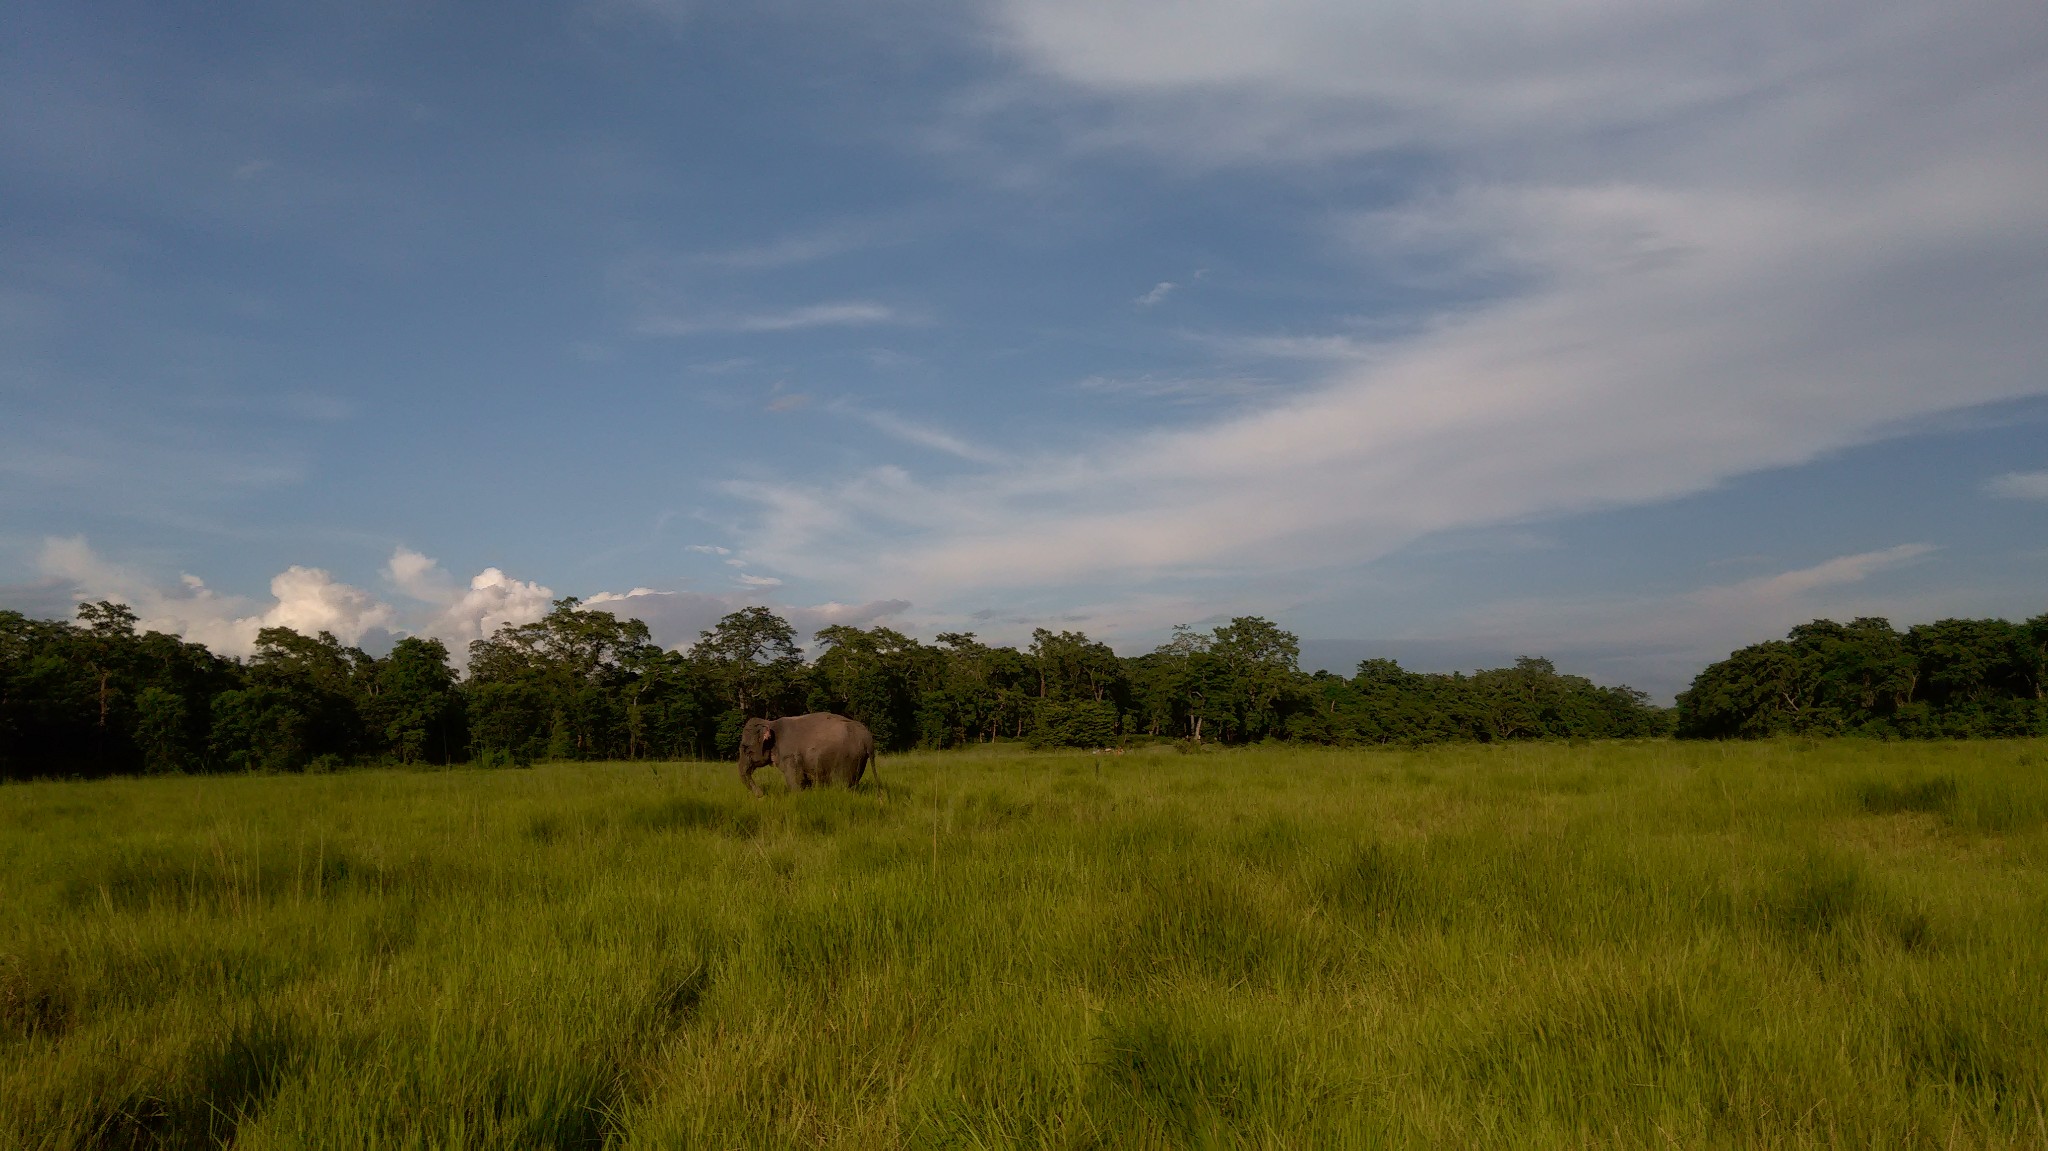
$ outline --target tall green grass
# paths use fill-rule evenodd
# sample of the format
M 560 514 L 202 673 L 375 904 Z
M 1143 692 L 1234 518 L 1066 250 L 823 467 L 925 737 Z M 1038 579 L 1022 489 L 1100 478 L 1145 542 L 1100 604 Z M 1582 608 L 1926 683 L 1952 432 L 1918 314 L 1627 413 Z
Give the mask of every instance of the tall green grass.
M 555 765 L 528 770 L 152 779 L 0 786 L 0 1147 L 517 1147 L 2045 1146 L 2048 1133 L 2048 747 L 2040 743 L 1641 743 L 1377 751 L 1275 750 L 1109 757 L 991 750 L 887 758 L 878 789 L 747 798 L 728 764 Z

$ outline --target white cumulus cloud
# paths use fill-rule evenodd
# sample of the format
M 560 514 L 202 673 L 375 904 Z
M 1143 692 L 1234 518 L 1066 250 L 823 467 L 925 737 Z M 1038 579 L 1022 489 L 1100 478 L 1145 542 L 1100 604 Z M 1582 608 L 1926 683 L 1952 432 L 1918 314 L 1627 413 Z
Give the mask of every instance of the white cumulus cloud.
M 24 589 L 40 602 L 69 603 L 106 599 L 128 604 L 139 615 L 141 628 L 180 635 L 228 656 L 252 655 L 260 628 L 285 625 L 307 635 L 329 630 L 343 643 L 356 644 L 374 632 L 420 635 L 443 640 L 457 667 L 467 667 L 469 642 L 545 617 L 558 597 L 551 588 L 488 567 L 461 586 L 434 558 L 404 546 L 393 550 L 382 574 L 418 606 L 402 610 L 319 569 L 292 565 L 271 580 L 269 602 L 215 592 L 198 576 L 185 575 L 172 587 L 135 568 L 105 560 L 81 537 L 45 539 L 39 558 L 42 583 Z M 637 586 L 623 593 L 600 591 L 583 600 L 583 608 L 646 621 L 656 642 L 668 648 L 686 647 L 725 615 L 758 602 L 782 580 L 741 574 L 743 589 L 726 593 L 672 592 Z M 864 602 L 769 606 L 791 622 L 805 642 L 818 629 L 831 624 L 864 626 L 902 615 L 912 605 L 901 599 L 877 599 Z
M 109 599 L 126 603 L 138 614 L 141 628 L 179 635 L 226 655 L 245 656 L 253 652 L 260 629 L 280 625 L 308 634 L 329 631 L 344 643 L 355 644 L 371 631 L 397 628 L 397 611 L 367 591 L 337 580 L 322 569 L 293 565 L 271 579 L 269 604 L 214 592 L 197 576 L 185 575 L 176 588 L 162 587 L 137 570 L 107 561 L 95 553 L 83 537 L 46 539 L 38 561 L 43 575 L 69 582 L 80 599 Z
M 466 665 L 468 643 L 490 636 L 501 628 L 535 622 L 547 614 L 556 596 L 553 590 L 538 583 L 514 579 L 495 566 L 486 568 L 461 589 L 433 558 L 400 546 L 387 563 L 386 576 L 406 594 L 431 606 L 431 614 L 414 629 L 418 633 L 443 640 L 459 665 Z

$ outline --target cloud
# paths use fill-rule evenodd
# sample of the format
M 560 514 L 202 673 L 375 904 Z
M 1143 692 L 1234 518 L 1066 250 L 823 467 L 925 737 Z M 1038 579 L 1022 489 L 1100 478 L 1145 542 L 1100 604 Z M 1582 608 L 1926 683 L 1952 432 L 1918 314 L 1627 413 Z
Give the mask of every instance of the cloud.
M 452 582 L 436 560 L 400 545 L 386 563 L 385 576 L 404 593 L 416 599 L 438 602 L 451 597 Z
M 1626 682 L 1666 699 L 1687 685 L 1704 664 L 1723 658 L 1733 647 L 1781 637 L 1793 626 L 1817 618 L 1847 619 L 1865 615 L 1888 616 L 1901 625 L 1943 611 L 1919 592 L 1903 591 L 1895 584 L 1873 590 L 1867 586 L 1876 576 L 1912 565 L 1938 550 L 1927 543 L 1913 543 L 1834 557 L 1806 567 L 1659 596 L 1511 600 L 1467 610 L 1457 622 L 1456 635 L 1415 636 L 1371 646 L 1379 653 L 1402 650 L 1458 654 L 1462 658 L 1500 659 L 1506 655 L 1536 653 L 1557 657 L 1561 665 L 1612 682 Z M 1324 645 L 1334 647 L 1364 651 L 1368 645 Z
M 1123 377 L 1097 375 L 1082 379 L 1074 385 L 1078 390 L 1149 400 L 1163 400 L 1179 403 L 1196 403 L 1224 399 L 1241 399 L 1269 394 L 1276 388 L 1276 380 L 1264 377 L 1224 375 L 1210 376 L 1166 376 L 1143 374 Z
M 2048 471 L 2035 472 L 2012 472 L 1997 477 L 1986 483 L 1986 490 L 1994 495 L 2010 498 L 2048 501 Z
M 771 312 L 718 314 L 699 316 L 652 316 L 640 321 L 634 329 L 641 335 L 661 337 L 684 336 L 708 333 L 775 333 L 822 327 L 868 326 L 902 322 L 902 317 L 895 309 L 878 303 L 863 301 L 844 301 L 812 305 Z
M 495 566 L 485 569 L 461 587 L 433 558 L 407 547 L 396 548 L 385 565 L 384 576 L 421 608 L 403 611 L 314 567 L 291 566 L 271 580 L 269 603 L 215 592 L 196 576 L 184 575 L 175 587 L 166 587 L 138 570 L 104 560 L 81 537 L 45 539 L 39 558 L 42 579 L 32 584 L 0 587 L 7 604 L 45 618 L 68 618 L 77 602 L 108 599 L 126 603 L 138 613 L 141 628 L 180 635 L 225 655 L 245 657 L 253 653 L 259 629 L 283 625 L 307 634 L 328 630 L 344 643 L 355 644 L 376 633 L 424 635 L 444 641 L 457 668 L 467 667 L 469 643 L 506 627 L 536 622 L 551 610 L 557 594 L 545 585 L 511 578 Z M 741 574 L 746 590 L 723 594 L 662 591 L 640 586 L 623 593 L 599 592 L 583 600 L 583 608 L 646 621 L 656 642 L 671 648 L 688 646 L 726 614 L 763 601 L 760 594 L 781 584 L 780 580 Z M 902 614 L 912 606 L 902 599 L 877 599 L 851 604 L 832 601 L 814 605 L 770 605 L 805 636 L 829 624 L 864 626 Z
M 1167 281 L 1162 281 L 1146 292 L 1135 298 L 1134 303 L 1141 307 L 1152 307 L 1164 301 L 1175 289 L 1177 284 Z
M 238 166 L 234 171 L 234 178 L 240 181 L 245 181 L 253 178 L 263 173 L 273 167 L 272 161 L 263 159 L 252 159 Z
M 534 582 L 517 580 L 490 566 L 471 579 L 467 588 L 460 588 L 436 560 L 401 546 L 396 549 L 385 567 L 387 578 L 409 596 L 435 609 L 416 624 L 415 633 L 443 640 L 458 666 L 466 666 L 469 642 L 488 637 L 504 626 L 517 626 L 537 621 L 548 613 L 556 596 L 553 590 Z
M 76 607 L 83 601 L 80 590 L 73 581 L 63 576 L 47 576 L 28 582 L 0 584 L 0 608 L 19 612 L 30 618 L 63 620 L 72 618 Z
M 390 629 L 398 622 L 395 611 L 365 590 L 337 581 L 324 570 L 293 565 L 272 579 L 269 589 L 277 602 L 260 617 L 263 626 L 286 626 L 307 635 L 330 631 L 345 643 L 355 643 L 372 629 Z M 204 588 L 195 576 L 187 585 L 202 592 Z
M 629 593 L 600 593 L 585 600 L 586 609 L 606 611 L 621 618 L 637 618 L 646 623 L 655 642 L 666 648 L 684 648 L 694 643 L 701 633 L 714 627 L 724 615 L 762 601 L 753 591 L 724 594 L 660 591 L 638 587 Z M 865 627 L 907 611 L 911 605 L 900 599 L 881 599 L 853 605 L 830 602 L 817 605 L 769 605 L 792 624 L 806 641 L 817 629 L 833 624 Z
M 138 615 L 141 628 L 180 635 L 228 656 L 246 656 L 254 652 L 258 632 L 264 627 L 287 626 L 308 635 L 327 630 L 347 645 L 360 642 L 369 632 L 393 630 L 398 624 L 397 612 L 367 591 L 339 581 L 322 569 L 293 565 L 271 579 L 269 604 L 215 593 L 197 576 L 185 575 L 177 588 L 162 588 L 138 571 L 103 560 L 82 537 L 46 539 L 38 563 L 45 577 L 69 582 L 79 599 L 110 599 L 127 603 Z
M 995 450 L 972 443 L 949 432 L 886 412 L 841 408 L 881 431 L 902 441 L 976 463 L 1000 463 L 1006 458 Z
M 166 587 L 140 571 L 102 559 L 82 537 L 46 539 L 38 563 L 47 581 L 66 584 L 77 599 L 113 599 L 131 605 L 145 628 L 179 635 L 226 655 L 244 657 L 254 652 L 257 633 L 262 627 L 287 626 L 306 635 L 328 630 L 344 643 L 356 644 L 377 633 L 427 635 L 446 642 L 458 667 L 467 665 L 467 644 L 504 626 L 538 620 L 551 607 L 553 592 L 537 584 L 512 579 L 490 567 L 462 588 L 431 558 L 405 547 L 396 548 L 385 566 L 384 576 L 405 595 L 427 606 L 425 611 L 403 611 L 321 569 L 293 564 L 271 579 L 269 603 L 216 592 L 197 576 L 184 575 L 176 587 Z
M 1480 0 L 1359 4 L 1343 0 L 1279 0 L 1253 5 L 1227 0 L 1005 0 L 994 7 L 997 30 L 1029 70 L 1062 89 L 1106 98 L 1094 146 L 1176 151 L 1238 160 L 1307 159 L 1394 149 L 1540 149 L 1559 136 L 1596 142 L 1620 129 L 1657 125 L 1699 131 L 1693 116 L 1838 80 L 1879 81 L 1888 96 L 1921 96 L 1925 79 L 1981 79 L 1990 70 L 2033 68 L 2043 37 L 2038 13 L 1992 0 L 1927 9 L 1908 0 L 1879 0 L 1846 17 L 1820 0 L 1741 5 L 1687 2 L 1649 6 L 1602 0 L 1582 4 L 1504 6 Z M 1827 110 L 1863 120 L 1876 109 L 1857 105 Z M 1774 144 L 1812 126 L 1807 122 L 1779 126 Z
M 1325 331 L 1195 333 L 1227 356 L 1320 363 L 1314 384 L 1202 424 L 1020 447 L 978 474 L 927 476 L 900 464 L 799 480 L 731 482 L 726 491 L 758 508 L 745 550 L 765 565 L 871 594 L 903 593 L 937 609 L 983 605 L 995 594 L 1065 598 L 1173 587 L 1220 595 L 1262 576 L 1343 573 L 1435 532 L 1675 499 L 1739 476 L 1885 438 L 1941 413 L 2047 393 L 2048 163 L 2036 126 L 2048 117 L 2048 23 L 2035 11 L 1987 0 L 1936 9 L 1889 0 L 1848 15 L 1812 0 L 1765 6 L 1592 4 L 1538 9 L 1293 0 L 1250 6 L 1218 0 L 1010 0 L 995 7 L 999 29 L 1037 89 L 985 116 L 1053 114 L 1071 156 L 1145 156 L 1168 168 L 1236 168 L 1268 181 L 1317 181 L 1336 164 L 1420 159 L 1429 183 L 1333 212 L 1328 249 L 1368 285 L 1392 263 L 1444 277 L 1441 310 L 1379 333 L 1337 320 Z
M 856 604 L 844 604 L 830 601 L 815 605 L 794 605 L 775 609 L 793 624 L 800 637 L 807 640 L 819 630 L 828 626 L 872 627 L 908 611 L 912 604 L 902 599 L 878 599 Z
M 773 270 L 820 261 L 858 250 L 869 242 L 869 236 L 863 231 L 851 229 L 829 229 L 814 233 L 786 236 L 765 244 L 706 253 L 697 258 L 701 262 L 713 266 L 745 271 Z
M 872 470 L 829 485 L 734 488 L 763 506 L 748 552 L 785 570 L 912 587 L 927 602 L 939 586 L 980 588 L 1229 569 L 1251 571 L 1361 562 L 1438 530 L 1678 497 L 1748 471 L 1794 464 L 1883 435 L 1920 415 L 2035 393 L 2043 384 L 2013 349 L 2042 344 L 2002 292 L 2048 310 L 2043 283 L 1989 275 L 1965 317 L 1894 290 L 1946 231 L 1976 231 L 1978 213 L 1962 204 L 1944 216 L 1912 188 L 1890 205 L 1874 191 L 1858 214 L 1820 198 L 1732 204 L 1668 190 L 1600 188 L 1478 194 L 1457 208 L 1478 226 L 1508 216 L 1543 218 L 1558 247 L 1545 289 L 1453 316 L 1268 408 L 1189 429 L 1164 430 L 1070 452 L 1027 455 L 984 476 L 927 485 L 899 468 Z M 1624 220 L 1649 246 L 1684 248 L 1684 256 L 1596 267 L 1563 234 L 1620 230 Z M 1934 373 L 1949 381 L 1939 392 L 1923 384 Z
M 1709 604 L 1782 604 L 1806 593 L 1862 582 L 1874 573 L 1901 566 L 1937 550 L 1931 544 L 1912 543 L 1877 551 L 1840 556 L 1807 568 L 1752 579 L 1698 593 L 1699 602 Z
M 685 550 L 701 554 L 723 556 L 730 555 L 730 549 L 721 546 L 713 545 L 696 544 L 687 546 Z
M 1369 360 L 1384 352 L 1384 348 L 1365 343 L 1355 336 L 1342 334 L 1300 335 L 1275 334 L 1259 335 L 1229 335 L 1211 334 L 1196 337 L 1203 343 L 1237 357 L 1334 363 Z
M 697 639 L 700 633 L 713 627 L 720 618 L 743 605 L 739 597 L 697 592 L 675 592 L 636 588 L 626 593 L 601 592 L 586 599 L 584 605 L 589 610 L 603 611 L 622 619 L 638 619 L 647 624 L 654 642 L 666 648 L 686 647 Z
M 710 375 L 722 375 L 754 366 L 757 362 L 753 357 L 730 357 L 689 366 L 691 371 Z

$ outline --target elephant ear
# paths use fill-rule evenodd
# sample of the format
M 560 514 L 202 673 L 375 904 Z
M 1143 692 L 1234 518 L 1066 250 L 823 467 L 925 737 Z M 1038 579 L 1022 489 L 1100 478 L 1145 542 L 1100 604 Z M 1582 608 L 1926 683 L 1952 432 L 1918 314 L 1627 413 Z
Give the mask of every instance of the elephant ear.
M 760 737 L 761 745 L 765 750 L 774 742 L 775 734 L 772 724 L 763 722 L 761 726 L 761 733 Z

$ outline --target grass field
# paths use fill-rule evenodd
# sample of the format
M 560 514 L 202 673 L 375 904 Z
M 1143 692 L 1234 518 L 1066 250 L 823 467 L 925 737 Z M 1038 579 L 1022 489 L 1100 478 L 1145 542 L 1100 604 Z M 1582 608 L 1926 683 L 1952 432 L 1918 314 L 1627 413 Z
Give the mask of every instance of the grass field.
M 1670 744 L 1090 755 L 991 750 L 885 758 L 880 789 L 747 798 L 728 764 L 557 765 L 521 770 L 149 779 L 0 786 L 0 1147 L 468 1147 L 1041 1146 L 2048 1146 L 2048 745 L 2041 742 Z

